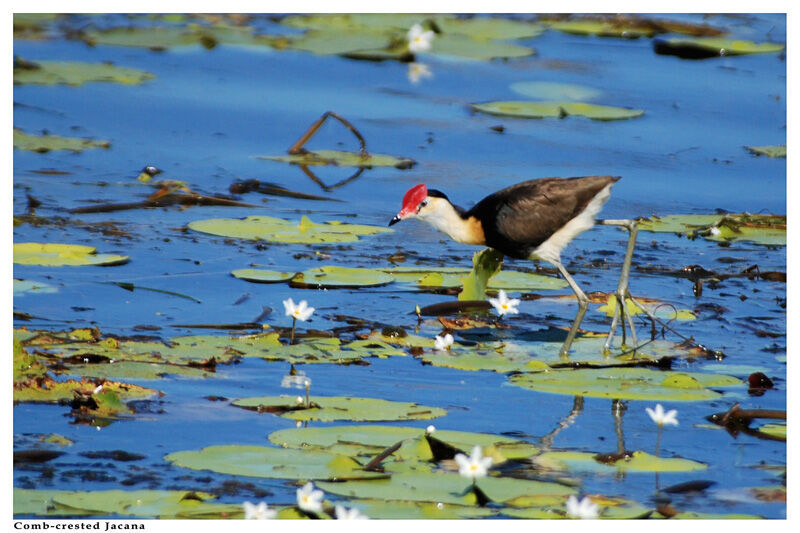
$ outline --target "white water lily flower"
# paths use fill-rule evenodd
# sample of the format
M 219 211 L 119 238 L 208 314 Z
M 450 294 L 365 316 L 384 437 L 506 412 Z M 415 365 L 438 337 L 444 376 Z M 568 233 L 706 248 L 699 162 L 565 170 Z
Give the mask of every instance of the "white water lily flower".
M 412 62 L 408 64 L 407 76 L 409 81 L 413 84 L 417 84 L 423 79 L 433 78 L 432 72 L 427 64 Z
M 286 316 L 290 316 L 301 321 L 307 321 L 314 311 L 314 307 L 309 307 L 305 299 L 296 305 L 291 298 L 283 301 Z
M 677 414 L 677 410 L 671 410 L 666 413 L 661 404 L 657 404 L 655 410 L 646 407 L 646 410 L 651 419 L 660 427 L 667 425 L 678 425 Z
M 363 514 L 356 508 L 347 509 L 342 506 L 337 505 L 335 508 L 335 515 L 337 520 L 365 520 L 370 518 Z
M 312 482 L 307 482 L 301 489 L 297 489 L 297 506 L 303 511 L 315 513 L 322 512 L 322 500 L 325 494 L 320 490 L 315 490 Z
M 265 502 L 261 502 L 256 505 L 247 501 L 243 503 L 245 519 L 267 520 L 271 519 L 275 519 L 277 515 L 277 511 L 269 508 Z
M 436 430 L 435 426 L 433 425 L 429 425 L 426 429 L 426 434 L 429 435 L 433 434 Z
M 570 495 L 566 503 L 567 515 L 572 518 L 583 519 L 596 519 L 599 515 L 599 506 L 592 502 L 591 498 L 585 497 L 579 501 L 577 499 L 574 495 Z
M 410 52 L 414 53 L 419 52 L 425 52 L 431 48 L 431 43 L 436 34 L 430 30 L 425 31 L 420 24 L 414 24 L 407 33 L 407 38 L 409 42 L 408 48 Z
M 480 446 L 475 446 L 472 451 L 470 457 L 460 453 L 455 456 L 455 460 L 459 467 L 459 474 L 464 477 L 472 478 L 473 480 L 477 478 L 486 476 L 488 472 L 488 468 L 491 466 L 493 461 L 491 457 L 482 457 L 482 452 Z
M 500 316 L 502 316 L 507 313 L 515 314 L 520 312 L 516 307 L 520 304 L 520 299 L 509 299 L 505 291 L 501 289 L 498 294 L 498 298 L 489 298 L 489 301 L 496 310 Z
M 434 350 L 444 351 L 449 350 L 451 345 L 454 343 L 454 339 L 452 335 L 448 333 L 443 336 L 436 336 L 435 339 Z
M 94 389 L 92 393 L 94 395 L 101 393 L 103 390 L 103 385 L 101 384 Z

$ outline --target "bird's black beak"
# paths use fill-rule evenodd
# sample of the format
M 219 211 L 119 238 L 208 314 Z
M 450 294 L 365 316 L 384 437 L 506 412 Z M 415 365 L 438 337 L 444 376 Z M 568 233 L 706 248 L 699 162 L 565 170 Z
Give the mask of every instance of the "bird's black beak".
M 391 226 L 401 221 L 402 219 L 398 217 L 400 216 L 396 216 L 389 222 L 388 226 Z

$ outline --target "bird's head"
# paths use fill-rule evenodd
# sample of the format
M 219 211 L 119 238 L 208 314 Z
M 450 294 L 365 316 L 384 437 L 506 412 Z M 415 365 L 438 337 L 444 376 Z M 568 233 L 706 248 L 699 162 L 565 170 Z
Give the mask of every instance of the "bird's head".
M 389 226 L 396 224 L 402 220 L 414 217 L 424 221 L 431 222 L 440 215 L 441 210 L 448 206 L 452 209 L 449 201 L 443 193 L 435 190 L 429 189 L 423 184 L 418 184 L 407 191 L 403 198 L 402 207 L 396 216 L 389 222 Z

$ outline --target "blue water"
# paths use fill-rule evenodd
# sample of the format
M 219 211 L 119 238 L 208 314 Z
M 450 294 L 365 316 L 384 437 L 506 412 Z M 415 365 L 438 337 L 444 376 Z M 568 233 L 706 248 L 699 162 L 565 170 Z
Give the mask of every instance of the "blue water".
M 342 325 L 331 317 L 338 313 L 414 328 L 413 308 L 453 298 L 391 286 L 368 291 L 317 291 L 290 289 L 286 284 L 258 285 L 235 279 L 228 272 L 255 263 L 277 270 L 297 271 L 330 263 L 354 266 L 389 265 L 385 258 L 400 249 L 436 265 L 469 266 L 474 249 L 445 240 L 445 236 L 413 221 L 395 227 L 397 231 L 343 246 L 270 245 L 264 252 L 251 243 L 180 231 L 191 220 L 261 214 L 385 225 L 398 210 L 405 190 L 422 181 L 467 207 L 494 190 L 536 176 L 622 175 L 601 215 L 612 218 L 729 210 L 786 214 L 786 160 L 752 156 L 743 146 L 786 143 L 786 62 L 774 54 L 691 61 L 653 54 L 651 39 L 620 40 L 547 33 L 521 43 L 537 48 L 537 56 L 504 62 L 456 61 L 425 57 L 434 77 L 411 85 L 405 64 L 363 62 L 299 52 L 221 46 L 209 51 L 198 47 L 163 53 L 66 41 L 14 41 L 14 54 L 29 60 L 105 61 L 154 73 L 156 79 L 138 86 L 97 83 L 76 87 L 15 86 L 14 126 L 27 131 L 110 139 L 112 148 L 78 154 L 14 152 L 14 215 L 25 213 L 27 192 L 42 202 L 38 216 L 66 216 L 89 225 L 115 220 L 131 237 L 111 237 L 70 226 L 14 227 L 14 242 L 86 243 L 104 252 L 131 255 L 130 263 L 116 267 L 49 268 L 14 265 L 14 277 L 57 284 L 59 293 L 15 297 L 13 309 L 39 318 L 14 325 L 51 329 L 97 325 L 104 333 L 130 335 L 137 325 L 159 326 L 162 337 L 204 332 L 171 324 L 250 322 L 267 306 L 276 309 L 266 322 L 287 327 L 281 303 L 284 298 L 305 299 L 318 310 L 310 327 L 323 330 Z M 714 402 L 664 404 L 679 411 L 680 425 L 664 432 L 663 453 L 709 463 L 707 472 L 660 476 L 661 486 L 698 478 L 717 482 L 701 496 L 676 498 L 675 506 L 694 511 L 751 513 L 773 518 L 785 517 L 785 503 L 757 503 L 744 489 L 778 484 L 779 479 L 753 466 L 786 464 L 786 445 L 699 427 L 710 413 L 725 411 L 737 400 L 746 408 L 786 409 L 785 339 L 762 338 L 749 325 L 756 316 L 764 329 L 785 334 L 785 283 L 732 279 L 695 297 L 688 280 L 643 272 L 646 267 L 680 268 L 694 263 L 720 272 L 736 272 L 757 263 L 762 271 L 786 271 L 786 251 L 742 243 L 725 248 L 706 242 L 641 232 L 631 284 L 632 294 L 665 300 L 682 309 L 713 303 L 728 310 L 720 318 L 700 310 L 698 320 L 677 325 L 680 333 L 729 356 L 722 364 L 757 366 L 775 380 L 776 388 L 759 397 L 732 394 Z M 15 486 L 73 489 L 132 488 L 120 484 L 130 473 L 124 463 L 110 465 L 115 481 L 87 482 L 69 471 L 99 467 L 78 452 L 119 449 L 148 455 L 138 465 L 155 476 L 133 488 L 204 488 L 184 478 L 208 475 L 165 465 L 163 454 L 221 443 L 265 444 L 268 433 L 295 423 L 203 399 L 210 394 L 231 398 L 286 393 L 279 385 L 287 365 L 248 359 L 207 380 L 168 379 L 141 384 L 163 390 L 162 411 L 98 429 L 71 424 L 63 406 L 19 405 L 14 408 L 14 434 L 59 432 L 76 442 L 55 464 L 53 479 L 24 469 L 15 470 Z M 411 357 L 369 361 L 371 366 L 306 365 L 316 394 L 378 397 L 445 407 L 450 414 L 434 422 L 438 428 L 528 435 L 533 443 L 551 431 L 572 407 L 572 397 L 539 393 L 507 385 L 505 375 L 423 366 Z M 295 167 L 254 157 L 281 154 L 327 109 L 346 117 L 366 138 L 368 151 L 411 157 L 419 163 L 411 170 L 375 168 L 328 194 Z M 547 81 L 591 86 L 604 92 L 595 102 L 644 109 L 644 117 L 631 121 L 521 120 L 472 113 L 469 103 L 524 99 L 508 88 L 517 81 Z M 97 203 L 143 200 L 153 190 L 134 179 L 145 164 L 165 170 L 159 178 L 184 180 L 196 191 L 224 194 L 234 180 L 255 178 L 342 202 L 318 202 L 247 194 L 241 199 L 260 208 L 199 207 L 70 215 L 65 210 Z M 615 286 L 626 234 L 600 226 L 576 239 L 564 253 L 565 263 L 585 289 L 611 291 Z M 617 450 L 610 401 L 588 398 L 579 419 L 556 437 L 555 447 L 593 451 Z M 650 505 L 655 486 L 652 474 L 631 474 L 621 477 L 585 476 L 585 492 L 622 495 Z M 785 41 L 785 16 L 761 15 L 748 19 L 713 17 L 710 23 L 728 27 L 744 39 Z M 543 301 L 526 301 L 510 322 L 522 330 L 571 323 L 573 306 Z M 655 436 L 643 402 L 629 402 L 624 419 L 625 448 L 652 451 Z M 307 147 L 357 149 L 356 140 L 332 122 L 323 128 Z M 294 491 L 285 481 L 245 479 L 271 492 L 269 502 L 292 503 Z M 106 282 L 119 281 L 191 295 L 202 303 L 147 291 L 127 292 Z M 324 168 L 317 175 L 328 184 L 349 177 L 352 169 Z M 591 310 L 583 326 L 601 331 L 608 326 L 606 316 Z M 332 255 L 326 262 L 295 255 L 315 249 Z M 441 327 L 428 321 L 419 333 L 432 337 Z M 50 167 L 71 173 L 61 176 L 35 174 Z M 705 361 L 684 366 L 691 371 L 714 363 Z M 228 478 L 211 474 L 214 485 Z M 489 128 L 503 124 L 502 135 Z

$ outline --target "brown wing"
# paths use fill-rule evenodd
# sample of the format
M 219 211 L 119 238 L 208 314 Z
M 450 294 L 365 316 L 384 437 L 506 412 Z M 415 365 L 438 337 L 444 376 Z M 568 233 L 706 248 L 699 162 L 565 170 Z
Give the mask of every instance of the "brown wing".
M 469 213 L 482 221 L 487 244 L 511 257 L 526 258 L 532 250 L 545 241 L 556 231 L 583 211 L 592 199 L 606 186 L 617 181 L 619 177 L 603 176 L 573 178 L 545 178 L 523 182 L 497 192 L 480 201 Z

